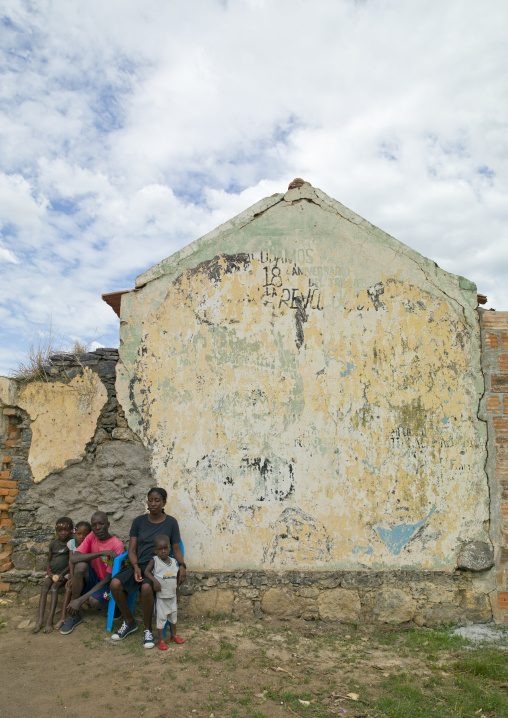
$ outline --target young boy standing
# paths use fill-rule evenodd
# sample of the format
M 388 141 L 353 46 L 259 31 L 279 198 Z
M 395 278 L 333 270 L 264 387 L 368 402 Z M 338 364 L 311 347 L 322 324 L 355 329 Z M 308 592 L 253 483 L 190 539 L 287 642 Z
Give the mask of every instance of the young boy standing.
M 45 633 L 53 632 L 53 622 L 58 600 L 58 590 L 65 585 L 68 577 L 69 567 L 69 549 L 67 545 L 73 529 L 73 521 L 68 517 L 62 517 L 56 521 L 55 532 L 56 538 L 49 544 L 46 571 L 46 577 L 42 585 L 39 607 L 38 620 L 31 633 L 38 633 L 42 628 L 48 592 L 51 596 L 50 609 L 45 628 Z
M 179 638 L 176 634 L 178 591 L 177 584 L 178 564 L 175 559 L 170 558 L 170 545 L 168 536 L 164 535 L 155 536 L 154 543 L 155 556 L 145 568 L 145 577 L 152 581 L 154 590 L 156 594 L 156 622 L 158 633 L 158 649 L 167 651 L 167 646 L 164 640 L 164 628 L 167 620 L 170 624 L 170 641 L 180 644 L 184 643 L 184 639 Z

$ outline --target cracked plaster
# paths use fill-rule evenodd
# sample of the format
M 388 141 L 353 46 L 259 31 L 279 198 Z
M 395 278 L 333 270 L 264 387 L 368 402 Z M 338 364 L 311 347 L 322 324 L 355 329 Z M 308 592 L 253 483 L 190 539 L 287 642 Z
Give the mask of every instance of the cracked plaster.
M 70 464 L 79 461 L 84 457 L 86 444 L 90 441 L 95 432 L 97 420 L 107 399 L 107 390 L 97 375 L 85 367 L 81 376 L 77 376 L 70 383 L 38 381 L 20 385 L 15 401 L 10 401 L 26 411 L 32 421 L 30 428 L 32 436 L 28 460 L 36 484 L 53 472 L 62 470 Z

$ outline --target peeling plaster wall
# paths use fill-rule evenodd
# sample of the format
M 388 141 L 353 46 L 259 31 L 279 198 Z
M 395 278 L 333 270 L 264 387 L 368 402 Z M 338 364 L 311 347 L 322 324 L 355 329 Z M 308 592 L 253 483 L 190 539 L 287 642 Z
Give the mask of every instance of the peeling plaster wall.
M 483 391 L 475 285 L 448 273 L 309 185 L 265 200 L 139 277 L 137 291 L 123 296 L 117 392 L 128 421 L 150 452 L 154 477 L 169 491 L 171 511 L 183 524 L 188 562 L 195 568 L 222 570 L 242 568 L 415 568 L 454 570 L 460 545 L 470 541 L 488 541 L 488 488 L 485 470 L 485 426 L 476 416 Z
M 86 366 L 81 376 L 76 376 L 68 384 L 39 381 L 20 386 L 15 404 L 27 412 L 31 420 L 32 440 L 28 460 L 35 483 L 39 482 L 52 472 L 64 469 L 67 465 L 81 460 L 85 454 L 85 447 L 95 433 L 98 418 L 107 398 L 107 391 L 100 378 Z

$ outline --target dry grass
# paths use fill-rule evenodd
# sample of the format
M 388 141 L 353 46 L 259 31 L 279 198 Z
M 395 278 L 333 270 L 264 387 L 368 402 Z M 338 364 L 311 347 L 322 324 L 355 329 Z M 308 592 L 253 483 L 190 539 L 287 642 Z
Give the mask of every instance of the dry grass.
M 12 371 L 11 377 L 16 380 L 24 383 L 39 379 L 47 380 L 48 377 L 47 372 L 50 366 L 50 356 L 57 351 L 55 344 L 55 338 L 50 324 L 49 330 L 44 334 L 40 334 L 36 339 L 31 341 L 27 352 L 25 361 L 20 361 L 18 367 Z
M 90 343 L 86 343 L 78 339 L 75 339 L 73 345 L 68 351 L 69 354 L 80 354 L 85 353 L 89 351 Z
M 71 347 L 66 350 L 62 350 L 62 341 L 58 346 L 50 324 L 49 329 L 44 333 L 39 333 L 35 339 L 31 341 L 24 361 L 20 361 L 18 367 L 11 372 L 10 377 L 20 382 L 25 383 L 36 380 L 48 380 L 48 370 L 51 365 L 50 358 L 52 354 L 67 354 L 71 356 L 77 355 L 88 352 L 90 347 L 91 342 L 85 342 L 79 339 L 75 339 Z

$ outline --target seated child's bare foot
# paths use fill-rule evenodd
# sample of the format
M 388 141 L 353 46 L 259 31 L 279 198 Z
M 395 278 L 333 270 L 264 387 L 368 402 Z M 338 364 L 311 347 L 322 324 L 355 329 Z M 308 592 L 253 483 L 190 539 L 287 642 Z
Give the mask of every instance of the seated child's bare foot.
M 46 624 L 44 631 L 47 634 L 52 633 L 54 629 L 52 624 Z
M 60 619 L 57 623 L 55 627 L 55 631 L 56 629 L 57 631 L 61 629 L 65 622 L 65 619 Z
M 35 634 L 39 632 L 41 630 L 43 623 L 43 621 L 38 621 L 35 626 L 32 630 L 31 633 Z

